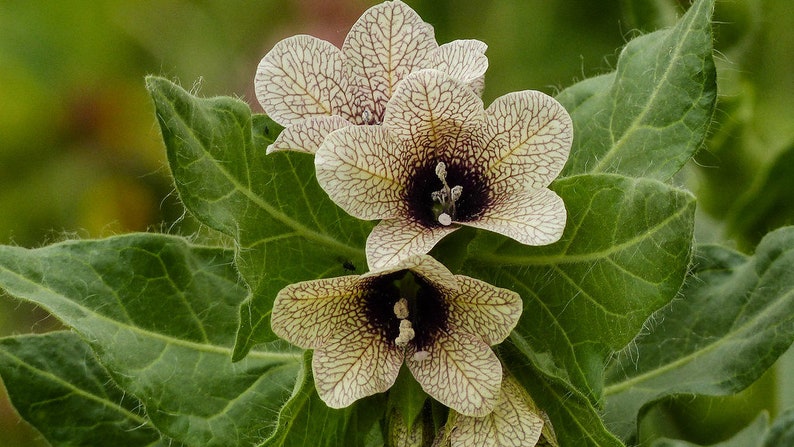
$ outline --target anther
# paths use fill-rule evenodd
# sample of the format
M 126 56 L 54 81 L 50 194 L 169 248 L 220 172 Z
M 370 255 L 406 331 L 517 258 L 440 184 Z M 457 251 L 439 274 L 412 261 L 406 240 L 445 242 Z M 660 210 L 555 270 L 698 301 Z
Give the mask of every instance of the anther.
M 438 217 L 438 222 L 444 226 L 448 226 L 452 223 L 452 219 L 450 215 L 446 213 L 441 213 Z
M 405 320 L 409 316 L 408 301 L 404 298 L 400 298 L 394 305 L 393 310 L 396 317 L 401 320 Z
M 405 347 L 415 336 L 415 332 L 410 321 L 406 319 L 402 319 L 400 323 L 399 332 L 398 336 L 395 340 L 395 344 L 400 347 Z
M 423 351 L 417 351 L 413 354 L 412 358 L 414 361 L 421 362 L 429 358 L 430 354 L 428 351 L 427 351 L 421 350 Z

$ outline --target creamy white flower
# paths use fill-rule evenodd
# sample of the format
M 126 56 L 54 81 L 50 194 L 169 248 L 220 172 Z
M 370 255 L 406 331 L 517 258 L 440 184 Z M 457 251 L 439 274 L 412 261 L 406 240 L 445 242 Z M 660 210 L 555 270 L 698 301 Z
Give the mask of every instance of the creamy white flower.
M 280 337 L 300 347 L 313 350 L 312 368 L 319 397 L 331 407 L 342 408 L 363 397 L 385 391 L 394 384 L 402 364 L 406 365 L 427 394 L 461 414 L 483 417 L 494 409 L 502 378 L 502 366 L 490 347 L 504 340 L 515 326 L 522 311 L 522 301 L 516 293 L 465 276 L 455 275 L 428 255 L 412 256 L 389 269 L 356 275 L 302 282 L 285 287 L 276 297 L 272 311 L 271 328 Z
M 464 225 L 490 230 L 529 245 L 543 245 L 555 242 L 561 237 L 567 219 L 563 200 L 547 187 L 565 165 L 572 142 L 572 122 L 564 108 L 552 97 L 536 91 L 514 92 L 498 98 L 485 110 L 479 97 L 463 83 L 437 70 L 421 70 L 407 76 L 397 87 L 387 106 L 382 125 L 345 127 L 328 135 L 315 155 L 316 178 L 329 197 L 351 215 L 363 219 L 382 219 L 369 236 L 366 248 L 370 268 L 382 268 L 417 253 L 427 253 L 440 239 Z
M 266 114 L 286 128 L 266 151 L 291 150 L 314 153 L 327 134 L 344 126 L 377 124 L 383 121 L 385 106 L 400 81 L 409 73 L 424 68 L 434 68 L 445 72 L 464 83 L 479 94 L 488 62 L 484 53 L 487 47 L 483 42 L 472 40 L 458 40 L 439 46 L 435 39 L 432 26 L 422 21 L 421 17 L 403 2 L 396 0 L 374 6 L 366 11 L 353 26 L 340 49 L 328 42 L 308 35 L 298 35 L 281 41 L 260 61 L 255 78 L 256 95 Z

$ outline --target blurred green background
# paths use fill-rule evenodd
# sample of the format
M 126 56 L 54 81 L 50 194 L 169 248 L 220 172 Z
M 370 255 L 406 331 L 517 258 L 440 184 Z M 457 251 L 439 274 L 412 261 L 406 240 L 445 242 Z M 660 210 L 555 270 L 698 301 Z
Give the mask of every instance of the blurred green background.
M 146 74 L 164 75 L 205 96 L 232 95 L 249 101 L 254 111 L 261 111 L 253 95 L 252 78 L 259 59 L 281 38 L 298 33 L 312 34 L 340 45 L 350 26 L 373 1 L 177 0 L 55 0 L 51 1 L 3 0 L 0 4 L 0 243 L 33 247 L 72 237 L 91 238 L 132 231 L 159 231 L 189 235 L 202 230 L 185 214 L 174 194 L 152 107 L 142 81 Z M 717 2 L 715 34 L 720 81 L 720 102 L 710 139 L 695 161 L 683 171 L 677 181 L 695 191 L 699 199 L 697 234 L 699 241 L 722 241 L 747 252 L 767 230 L 794 222 L 794 4 L 790 0 L 734 0 Z M 689 3 L 670 0 L 625 0 L 612 2 L 528 0 L 407 0 L 434 27 L 440 43 L 460 38 L 476 38 L 488 43 L 490 66 L 486 79 L 485 102 L 510 91 L 532 88 L 552 94 L 578 80 L 612 70 L 620 47 L 635 34 L 670 25 Z M 792 387 L 783 373 L 771 373 L 754 389 L 726 401 L 699 399 L 666 403 L 650 415 L 648 432 L 658 431 L 708 442 L 737 430 L 760 408 L 777 409 L 794 401 Z M 41 311 L 0 294 L 0 336 L 57 329 L 58 323 Z M 0 384 L 0 447 L 43 446 L 34 429 L 19 421 Z M 737 407 L 730 415 L 717 408 Z

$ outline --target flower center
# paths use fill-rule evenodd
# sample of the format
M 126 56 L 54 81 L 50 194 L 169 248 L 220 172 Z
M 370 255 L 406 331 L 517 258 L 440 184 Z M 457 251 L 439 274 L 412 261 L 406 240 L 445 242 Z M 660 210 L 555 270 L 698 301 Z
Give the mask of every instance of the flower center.
M 363 296 L 366 301 L 366 314 L 372 328 L 376 330 L 390 343 L 401 349 L 411 346 L 418 352 L 422 352 L 432 345 L 437 337 L 447 326 L 448 306 L 439 290 L 423 278 L 408 271 L 404 271 L 371 279 Z
M 415 173 L 406 186 L 406 198 L 410 215 L 423 226 L 431 228 L 450 225 L 454 222 L 466 222 L 478 219 L 487 207 L 490 201 L 487 182 L 477 168 L 466 165 L 455 161 L 430 160 L 415 167 Z

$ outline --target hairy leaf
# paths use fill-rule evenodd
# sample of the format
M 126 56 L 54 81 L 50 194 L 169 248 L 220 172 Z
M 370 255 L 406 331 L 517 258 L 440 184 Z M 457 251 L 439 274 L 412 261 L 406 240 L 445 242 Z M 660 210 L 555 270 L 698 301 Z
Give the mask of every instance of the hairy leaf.
M 561 92 L 557 98 L 569 111 L 574 123 L 574 139 L 570 157 L 562 176 L 570 176 L 585 173 L 616 173 L 637 177 L 649 177 L 666 181 L 681 168 L 698 149 L 705 137 L 713 114 L 716 97 L 716 73 L 712 56 L 712 39 L 710 21 L 714 0 L 698 0 L 674 28 L 653 32 L 630 41 L 620 55 L 615 72 L 581 82 Z
M 69 332 L 57 332 L 44 335 L 28 335 L 0 339 L 0 372 L 13 404 L 23 418 L 37 428 L 54 447 L 81 445 L 110 445 L 122 447 L 178 446 L 170 440 L 161 440 L 161 434 L 150 425 L 139 401 L 116 387 L 106 370 L 97 362 L 89 346 L 76 334 Z
M 515 346 L 506 343 L 502 351 L 507 364 L 512 366 L 509 370 L 519 382 L 523 385 L 538 407 L 547 413 L 560 446 L 605 447 L 623 447 L 622 443 L 607 430 L 592 403 L 579 391 L 562 381 L 544 374 L 530 365 L 523 366 L 524 353 Z
M 559 242 L 543 247 L 529 247 L 495 235 L 481 234 L 471 243 L 469 257 L 463 267 L 464 271 L 489 282 L 518 292 L 524 300 L 523 315 L 510 338 L 526 356 L 545 373 L 571 382 L 594 402 L 598 401 L 601 391 L 603 366 L 607 355 L 622 348 L 635 337 L 648 317 L 673 298 L 683 282 L 689 258 L 693 227 L 694 197 L 657 181 L 602 174 L 571 177 L 557 181 L 552 188 L 565 200 L 569 218 L 565 232 Z
M 704 246 L 699 249 L 693 273 L 682 291 L 682 299 L 674 301 L 658 314 L 659 321 L 648 334 L 640 338 L 610 366 L 607 375 L 605 418 L 611 429 L 624 439 L 629 439 L 636 430 L 637 417 L 648 404 L 674 394 L 726 395 L 738 392 L 751 384 L 788 349 L 794 338 L 794 226 L 769 233 L 760 243 L 754 256 L 750 257 L 716 246 Z
M 252 117 L 249 107 L 241 101 L 227 97 L 200 99 L 163 78 L 148 77 L 147 85 L 155 104 L 172 171 L 180 197 L 190 211 L 202 222 L 234 238 L 239 247 L 235 263 L 253 292 L 241 309 L 240 327 L 234 358 L 240 360 L 256 343 L 274 340 L 269 318 L 275 296 L 283 286 L 300 281 L 344 274 L 345 270 L 366 271 L 363 246 L 372 224 L 351 217 L 333 203 L 316 182 L 312 155 L 287 152 L 266 155 L 265 150 L 279 132 L 279 126 L 261 114 Z
M 253 444 L 272 430 L 275 416 L 290 395 L 301 367 L 300 353 L 284 346 L 270 345 L 254 351 L 243 361 L 232 363 L 231 358 L 239 306 L 247 294 L 233 266 L 233 253 L 229 250 L 191 245 L 181 238 L 150 234 L 134 234 L 97 241 L 72 241 L 32 250 L 13 247 L 0 247 L 0 286 L 13 295 L 40 305 L 82 335 L 120 388 L 141 400 L 153 425 L 168 436 L 191 446 L 220 446 Z

